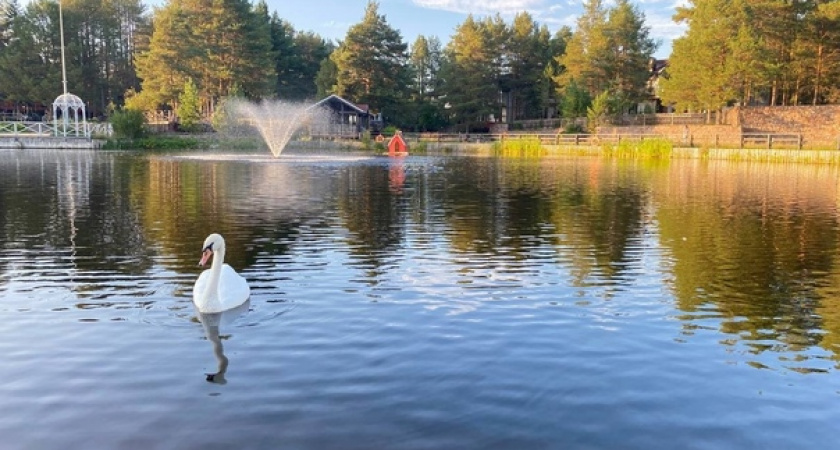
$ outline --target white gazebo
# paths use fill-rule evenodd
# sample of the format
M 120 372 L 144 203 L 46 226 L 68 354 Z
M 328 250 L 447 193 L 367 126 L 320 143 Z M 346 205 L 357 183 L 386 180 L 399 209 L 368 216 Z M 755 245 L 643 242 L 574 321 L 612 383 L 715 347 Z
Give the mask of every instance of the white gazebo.
M 53 116 L 55 135 L 66 137 L 70 134 L 76 137 L 90 137 L 86 121 L 85 103 L 77 96 L 71 93 L 66 92 L 57 97 L 53 103 Z M 59 126 L 59 119 L 61 123 Z

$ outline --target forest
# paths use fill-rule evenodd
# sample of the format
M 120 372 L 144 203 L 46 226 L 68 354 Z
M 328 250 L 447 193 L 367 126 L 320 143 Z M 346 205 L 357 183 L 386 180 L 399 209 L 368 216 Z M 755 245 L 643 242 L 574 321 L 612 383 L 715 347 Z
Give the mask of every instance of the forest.
M 506 98 L 506 121 L 634 112 L 638 103 L 656 97 L 682 111 L 714 111 L 730 105 L 816 105 L 840 102 L 840 6 L 839 0 L 691 0 L 675 10 L 674 21 L 687 25 L 685 34 L 673 42 L 673 49 L 656 92 L 650 87 L 651 61 L 658 45 L 639 7 L 628 0 L 587 0 L 574 28 L 564 27 L 553 32 L 524 11 L 507 20 L 501 16 L 468 16 L 446 37 L 420 35 L 410 45 L 379 11 L 379 2 L 369 0 L 358 23 L 351 26 L 343 39 L 333 43 L 310 31 L 302 31 L 270 10 L 264 0 L 169 0 L 153 10 L 139 0 L 63 0 L 61 6 L 64 28 L 67 78 L 70 91 L 86 100 L 90 117 L 104 118 L 120 108 L 144 110 L 177 109 L 188 93 L 197 97 L 192 103 L 207 117 L 228 97 L 314 101 L 334 93 L 383 115 L 386 123 L 411 130 L 469 129 L 500 119 L 500 98 Z M 62 91 L 59 3 L 55 0 L 34 0 L 23 5 L 17 0 L 0 0 L 0 97 L 5 109 L 43 109 Z

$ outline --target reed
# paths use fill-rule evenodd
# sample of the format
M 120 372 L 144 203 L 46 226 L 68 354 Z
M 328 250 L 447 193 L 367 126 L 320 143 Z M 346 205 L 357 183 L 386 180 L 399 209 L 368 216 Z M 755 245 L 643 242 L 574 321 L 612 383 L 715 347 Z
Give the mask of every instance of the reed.
M 493 142 L 493 153 L 500 156 L 509 157 L 538 157 L 546 155 L 546 150 L 538 137 L 526 137 L 524 138 L 510 138 L 499 141 Z
M 640 141 L 622 141 L 616 146 L 609 144 L 602 144 L 602 153 L 605 157 L 618 158 L 631 158 L 636 159 L 640 158 L 649 159 L 660 159 L 665 160 L 671 158 L 673 150 L 673 145 L 669 140 L 656 138 L 654 139 L 647 139 Z

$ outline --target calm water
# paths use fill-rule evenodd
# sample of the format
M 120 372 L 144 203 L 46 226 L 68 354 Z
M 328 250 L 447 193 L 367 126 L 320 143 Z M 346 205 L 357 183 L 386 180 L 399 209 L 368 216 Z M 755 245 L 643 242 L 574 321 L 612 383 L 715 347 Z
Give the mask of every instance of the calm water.
M 143 156 L 135 153 L 0 151 L 0 447 L 7 449 L 745 449 L 836 448 L 840 409 L 840 176 L 833 167 L 684 161 L 661 164 L 604 161 L 592 158 L 527 160 L 457 157 L 388 158 L 294 154 L 280 158 L 208 155 Z M 190 299 L 202 242 L 211 231 L 227 237 L 228 261 L 249 280 L 253 291 L 248 311 L 198 321 Z M 229 360 L 225 384 L 206 382 L 204 373 L 216 371 L 222 354 Z

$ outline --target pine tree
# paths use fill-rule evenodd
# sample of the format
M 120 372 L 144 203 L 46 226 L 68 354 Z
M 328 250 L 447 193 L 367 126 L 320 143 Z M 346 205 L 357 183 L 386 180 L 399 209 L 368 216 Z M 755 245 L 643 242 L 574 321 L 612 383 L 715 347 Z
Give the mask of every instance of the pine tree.
M 378 2 L 370 1 L 367 6 L 363 20 L 349 29 L 345 39 L 330 56 L 337 68 L 337 80 L 335 93 L 353 102 L 370 105 L 372 112 L 381 112 L 385 120 L 390 122 L 399 121 L 401 106 L 406 100 L 409 94 L 410 76 L 408 65 L 407 45 L 403 41 L 400 33 L 388 24 L 385 17 L 378 12 Z
M 598 63 L 598 59 L 607 53 L 609 44 L 606 36 L 607 12 L 603 5 L 602 0 L 585 0 L 584 5 L 584 11 L 577 21 L 577 26 L 566 46 L 565 53 L 558 57 L 558 64 L 564 68 L 555 81 L 562 89 L 574 79 L 593 96 L 597 95 L 609 88 L 609 77 L 603 66 Z
M 203 110 L 211 113 L 217 101 L 225 97 L 233 86 L 239 86 L 247 97 L 259 99 L 272 93 L 274 72 L 267 7 L 262 1 L 253 10 L 247 0 L 172 0 L 157 11 L 153 19 L 153 31 L 148 48 L 137 56 L 137 74 L 143 79 L 141 92 L 134 102 L 147 108 L 156 108 L 158 104 L 177 105 L 177 99 L 188 79 L 193 79 L 197 87 Z M 198 22 L 194 17 L 205 17 Z
M 693 6 L 688 8 L 679 8 L 676 16 L 677 20 L 688 22 L 688 30 L 684 36 L 675 40 L 669 62 L 668 77 L 660 81 L 660 95 L 664 103 L 675 103 L 678 109 L 703 110 L 709 112 L 720 109 L 737 96 L 736 90 L 731 82 L 732 64 L 729 42 L 738 30 L 739 5 L 737 1 L 723 0 L 693 0 Z
M 472 126 L 486 121 L 490 115 L 497 112 L 499 86 L 498 79 L 498 48 L 494 46 L 486 27 L 481 25 L 470 15 L 463 23 L 458 26 L 446 49 L 446 63 L 443 71 L 445 82 L 445 98 L 449 107 L 448 111 L 455 123 L 462 124 L 468 131 Z
M 631 104 L 644 100 L 647 96 L 647 84 L 650 76 L 649 63 L 657 46 L 655 42 L 649 35 L 649 29 L 644 23 L 644 15 L 627 0 L 618 0 L 616 5 L 609 10 L 605 29 L 607 40 L 607 51 L 603 54 L 597 56 L 597 65 L 605 68 L 606 77 L 613 96 L 618 102 L 618 112 L 624 112 Z

